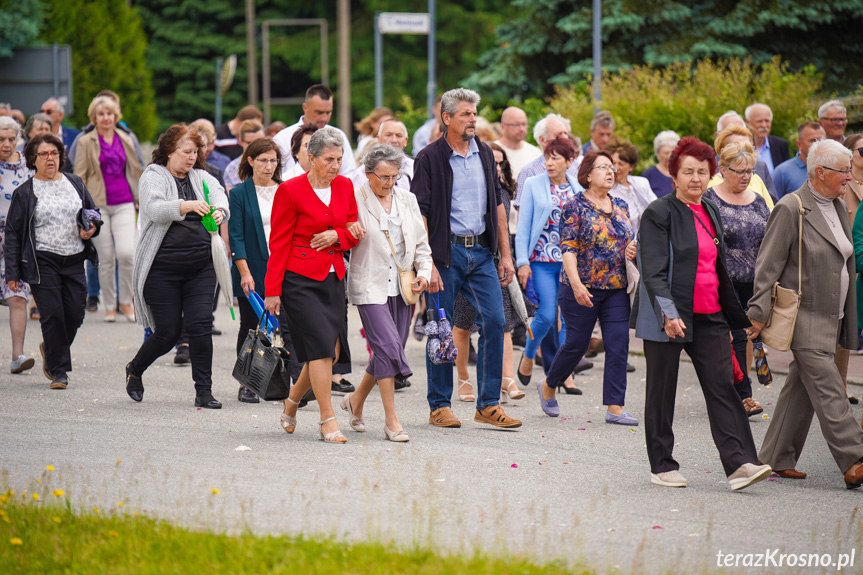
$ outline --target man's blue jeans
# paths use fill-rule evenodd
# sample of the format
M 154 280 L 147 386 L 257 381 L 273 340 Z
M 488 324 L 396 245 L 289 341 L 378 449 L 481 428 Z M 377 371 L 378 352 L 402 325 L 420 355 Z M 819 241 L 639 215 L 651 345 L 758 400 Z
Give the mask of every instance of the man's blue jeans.
M 444 285 L 443 291 L 425 296 L 428 309 L 437 307 L 435 300 L 439 300 L 439 304 L 452 322 L 454 303 L 457 294 L 461 291 L 477 312 L 476 320 L 480 334 L 477 357 L 477 409 L 499 404 L 502 374 L 504 318 L 500 284 L 492 253 L 487 246 L 478 245 L 468 248 L 459 244 L 452 244 L 450 268 L 438 268 Z M 432 411 L 450 406 L 453 392 L 453 364 L 434 365 L 426 356 L 428 380 L 427 398 Z

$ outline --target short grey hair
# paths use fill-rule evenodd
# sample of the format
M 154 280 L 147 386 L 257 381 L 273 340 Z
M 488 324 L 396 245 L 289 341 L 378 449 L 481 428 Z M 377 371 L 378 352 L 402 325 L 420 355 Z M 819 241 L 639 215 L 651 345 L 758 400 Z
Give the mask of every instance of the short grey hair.
M 613 117 L 610 112 L 606 111 L 598 111 L 591 121 L 590 128 L 591 131 L 595 130 L 597 126 L 614 129 L 615 127 L 615 123 Z
M 316 131 L 308 142 L 307 149 L 308 154 L 315 157 L 319 157 L 323 153 L 326 148 L 334 148 L 343 149 L 343 139 L 338 130 L 329 126 L 327 126 Z
M 773 113 L 771 108 L 767 105 L 762 103 L 757 102 L 750 105 L 746 108 L 744 112 L 744 116 L 746 121 L 750 121 L 750 119 L 752 112 L 756 106 L 763 106 L 767 108 L 770 114 L 770 119 L 772 123 L 773 117 Z
M 14 130 L 16 139 L 20 137 L 22 132 L 22 128 L 16 119 L 10 116 L 0 116 L 0 131 L 7 130 Z
M 841 101 L 835 99 L 827 102 L 821 105 L 818 109 L 818 115 L 819 119 L 823 117 L 828 112 L 831 110 L 838 112 L 847 114 L 847 109 Z
M 534 127 L 533 134 L 534 140 L 538 143 L 540 137 L 546 140 L 548 133 L 547 124 L 549 120 L 555 120 L 563 124 L 567 132 L 571 132 L 571 124 L 570 120 L 556 113 L 549 113 L 549 114 L 537 122 Z
M 52 126 L 52 122 L 50 117 L 46 114 L 40 113 L 36 113 L 31 116 L 27 121 L 24 127 L 24 134 L 29 140 L 29 134 L 35 127 L 37 122 L 41 122 Z M 53 134 L 53 127 L 52 132 Z
M 727 127 L 723 124 L 725 124 L 726 119 L 735 117 L 745 124 L 744 118 L 739 115 L 736 111 L 731 110 L 721 115 L 717 121 L 716 131 L 719 132 L 723 131 Z
M 55 102 L 57 107 L 57 111 L 61 114 L 65 114 L 65 107 L 64 102 L 66 101 L 66 97 L 51 97 L 45 102 Z
M 657 157 L 659 156 L 659 151 L 666 146 L 676 147 L 681 138 L 677 133 L 671 130 L 666 130 L 661 132 L 654 138 L 653 142 L 654 152 Z
M 842 144 L 832 139 L 826 139 L 815 142 L 809 149 L 806 162 L 807 166 L 807 174 L 809 178 L 814 178 L 816 168 L 820 166 L 832 167 L 838 162 L 843 159 L 851 159 L 853 153 Z
M 401 125 L 405 130 L 406 137 L 408 135 L 408 131 L 406 125 L 400 120 L 391 116 L 390 118 L 386 119 L 380 123 L 378 132 L 377 136 L 381 135 L 383 131 L 384 125 L 391 122 L 395 122 Z
M 457 88 L 444 93 L 441 98 L 441 114 L 445 113 L 451 116 L 456 114 L 460 102 L 467 102 L 475 106 L 480 102 L 480 97 L 478 93 L 472 90 L 464 88 Z
M 388 164 L 400 170 L 404 156 L 403 152 L 390 145 L 384 144 L 375 144 L 365 154 L 363 160 L 363 166 L 366 173 L 374 172 L 378 165 L 382 163 Z

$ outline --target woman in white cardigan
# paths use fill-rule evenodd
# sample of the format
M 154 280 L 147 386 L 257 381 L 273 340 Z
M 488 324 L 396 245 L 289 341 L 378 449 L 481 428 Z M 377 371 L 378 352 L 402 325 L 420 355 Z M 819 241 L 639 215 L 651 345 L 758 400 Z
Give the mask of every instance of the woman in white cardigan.
M 397 264 L 403 270 L 416 270 L 417 277 L 409 289 L 417 295 L 427 289 L 432 267 L 431 249 L 416 197 L 411 193 L 396 186 L 404 152 L 388 145 L 375 145 L 365 155 L 364 166 L 368 181 L 355 190 L 358 212 L 358 221 L 367 230 L 365 239 L 351 250 L 351 263 L 348 278 L 349 302 L 357 306 L 373 356 L 356 391 L 343 397 L 341 407 L 350 413 L 350 425 L 355 431 L 362 432 L 366 430 L 362 415 L 363 403 L 377 382 L 385 411 L 385 435 L 390 441 L 403 442 L 410 440 L 395 414 L 394 391 L 394 376 L 399 375 L 407 379 L 412 373 L 403 352 L 411 324 L 411 307 L 402 299 Z

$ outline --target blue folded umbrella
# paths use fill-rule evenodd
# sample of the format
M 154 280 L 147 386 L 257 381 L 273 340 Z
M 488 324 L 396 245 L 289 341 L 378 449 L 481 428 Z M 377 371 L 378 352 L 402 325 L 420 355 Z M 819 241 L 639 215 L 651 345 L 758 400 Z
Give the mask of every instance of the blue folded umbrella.
M 260 295 L 253 291 L 250 291 L 250 295 L 248 299 L 259 319 L 260 319 L 265 310 L 264 302 Z M 267 331 L 275 332 L 278 328 L 278 319 L 271 314 L 268 319 L 268 324 L 269 328 Z

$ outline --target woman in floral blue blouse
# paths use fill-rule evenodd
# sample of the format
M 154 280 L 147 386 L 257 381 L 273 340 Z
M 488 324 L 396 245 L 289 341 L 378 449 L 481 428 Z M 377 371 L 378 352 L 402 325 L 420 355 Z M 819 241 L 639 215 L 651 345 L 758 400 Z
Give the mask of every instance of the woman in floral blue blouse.
M 605 365 L 603 387 L 603 403 L 607 406 L 606 423 L 637 425 L 639 421 L 623 410 L 626 387 L 626 366 L 628 353 L 630 302 L 627 293 L 626 259 L 633 259 L 636 254 L 633 229 L 629 219 L 627 204 L 623 200 L 607 195 L 615 182 L 615 168 L 610 154 L 601 151 L 587 154 L 578 170 L 578 183 L 586 187 L 565 204 L 560 222 L 560 232 L 563 266 L 559 303 L 567 328 L 565 343 L 559 348 L 545 380 L 537 384 L 542 410 L 552 418 L 560 415 L 555 393 L 557 385 L 569 375 L 588 349 L 591 333 L 599 319 L 605 348 Z

